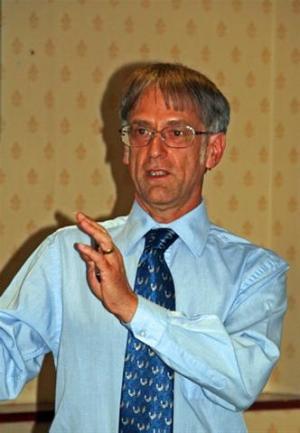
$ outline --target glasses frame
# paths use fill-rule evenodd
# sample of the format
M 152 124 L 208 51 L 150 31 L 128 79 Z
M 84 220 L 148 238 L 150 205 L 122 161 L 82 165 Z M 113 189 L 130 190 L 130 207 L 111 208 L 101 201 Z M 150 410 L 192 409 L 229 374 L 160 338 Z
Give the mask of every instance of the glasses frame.
M 189 147 L 193 144 L 195 136 L 200 135 L 210 135 L 217 134 L 217 132 L 209 131 L 195 130 L 192 126 L 184 124 L 179 126 L 184 127 L 185 127 L 191 130 L 192 132 L 192 137 L 190 141 L 186 146 L 173 146 L 167 143 L 165 138 L 163 137 L 162 132 L 166 129 L 171 127 L 172 126 L 167 126 L 163 128 L 160 130 L 156 130 L 156 129 L 141 125 L 141 127 L 146 129 L 150 134 L 149 135 L 149 140 L 146 144 L 142 145 L 136 145 L 129 143 L 125 142 L 123 139 L 123 133 L 127 134 L 130 132 L 125 130 L 128 129 L 132 127 L 132 125 L 131 124 L 127 124 L 120 128 L 118 132 L 120 133 L 121 137 L 122 143 L 128 147 L 138 148 L 147 147 L 156 135 L 159 134 L 165 145 L 171 148 L 185 148 Z

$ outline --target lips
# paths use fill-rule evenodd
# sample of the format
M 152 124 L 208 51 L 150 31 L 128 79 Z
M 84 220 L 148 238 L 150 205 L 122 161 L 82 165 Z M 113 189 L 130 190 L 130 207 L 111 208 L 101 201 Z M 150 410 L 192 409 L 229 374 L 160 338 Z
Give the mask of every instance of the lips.
M 147 171 L 147 175 L 152 178 L 165 176 L 169 174 L 170 173 L 166 170 L 160 169 L 157 169 L 153 170 L 149 170 Z

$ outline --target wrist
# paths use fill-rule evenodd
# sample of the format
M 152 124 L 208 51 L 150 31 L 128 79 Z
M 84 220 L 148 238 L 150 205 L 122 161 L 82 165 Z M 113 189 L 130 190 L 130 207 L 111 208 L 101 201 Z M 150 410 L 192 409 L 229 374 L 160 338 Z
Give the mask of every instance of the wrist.
M 132 320 L 135 313 L 137 309 L 138 302 L 138 298 L 136 294 L 135 293 L 131 291 L 128 295 L 127 300 L 118 305 L 118 311 L 113 312 L 113 313 L 121 322 L 128 323 Z

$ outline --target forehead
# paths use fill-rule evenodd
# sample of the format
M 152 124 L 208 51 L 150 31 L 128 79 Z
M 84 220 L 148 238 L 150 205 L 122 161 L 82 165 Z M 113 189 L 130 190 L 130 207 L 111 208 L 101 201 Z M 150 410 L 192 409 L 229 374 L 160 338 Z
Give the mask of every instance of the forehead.
M 157 87 L 152 86 L 143 91 L 137 100 L 129 115 L 129 120 L 135 119 L 136 117 L 151 116 L 160 117 L 169 116 L 177 118 L 187 118 L 191 117 L 195 120 L 201 121 L 200 111 L 194 102 L 187 96 L 173 98 L 167 94 L 163 94 L 161 90 Z

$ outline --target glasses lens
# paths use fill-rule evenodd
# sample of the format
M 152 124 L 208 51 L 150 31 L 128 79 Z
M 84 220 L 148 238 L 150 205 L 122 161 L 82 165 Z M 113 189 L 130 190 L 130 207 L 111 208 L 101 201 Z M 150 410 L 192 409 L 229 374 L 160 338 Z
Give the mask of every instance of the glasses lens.
M 177 148 L 182 148 L 187 147 L 191 145 L 194 139 L 195 135 L 195 131 L 191 126 L 185 125 L 179 125 L 169 126 L 165 128 L 160 132 L 152 131 L 143 126 L 134 124 L 126 126 L 121 129 L 121 138 L 124 144 L 130 146 L 136 147 L 140 147 L 147 146 L 153 136 L 157 133 L 161 135 L 161 137 L 165 142 L 167 146 Z
M 151 135 L 151 133 L 146 127 L 138 125 L 132 125 L 130 128 L 130 143 L 134 146 L 146 146 L 149 142 Z
M 189 146 L 193 141 L 195 134 L 195 133 L 192 127 L 185 125 L 181 126 L 171 126 L 163 129 L 162 134 L 165 140 L 167 145 L 171 147 L 177 147 L 175 148 L 185 147 Z
M 136 147 L 140 147 L 148 145 L 149 142 L 151 137 L 151 131 L 150 131 L 146 128 L 142 126 L 136 125 L 130 125 L 132 126 L 127 126 L 121 129 L 121 138 L 123 142 L 127 145 Z

